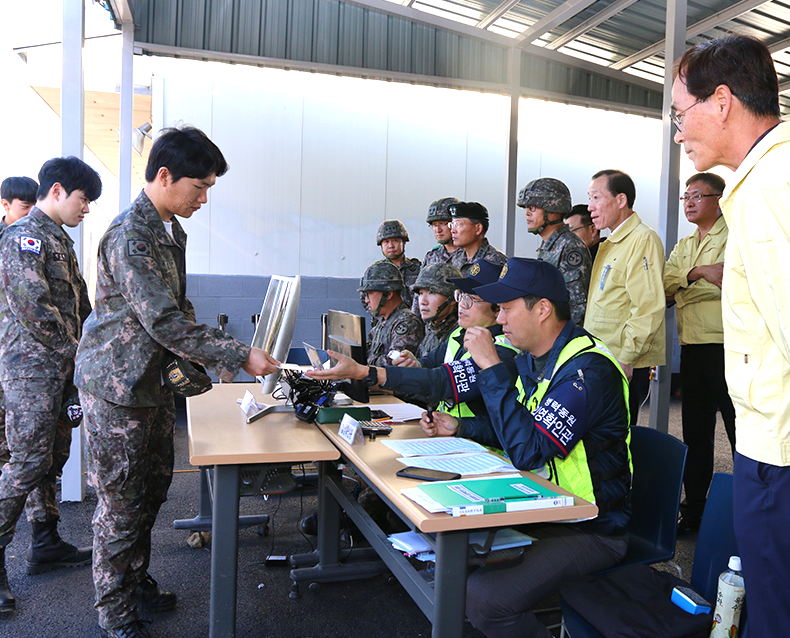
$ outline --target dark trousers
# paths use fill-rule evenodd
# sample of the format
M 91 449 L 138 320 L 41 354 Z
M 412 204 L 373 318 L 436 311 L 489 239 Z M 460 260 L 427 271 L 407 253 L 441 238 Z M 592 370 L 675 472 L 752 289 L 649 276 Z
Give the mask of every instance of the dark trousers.
M 790 526 L 790 467 L 780 467 L 754 461 L 736 452 L 734 464 L 734 526 L 738 548 L 742 561 L 748 613 L 749 635 L 758 638 L 786 638 L 790 624 L 790 606 L 787 601 L 790 588 L 790 535 L 787 530 Z
M 635 368 L 629 386 L 629 397 L 630 425 L 636 425 L 639 415 L 640 406 L 647 396 L 649 391 L 650 383 L 649 375 L 650 371 L 649 367 L 643 368 Z
M 693 518 L 702 516 L 713 472 L 715 431 L 717 411 L 721 412 L 726 432 L 734 455 L 735 443 L 735 411 L 727 389 L 724 371 L 724 350 L 722 344 L 690 344 L 681 347 L 680 375 L 682 398 L 682 421 L 683 439 L 688 447 L 684 478 L 686 501 L 684 515 Z

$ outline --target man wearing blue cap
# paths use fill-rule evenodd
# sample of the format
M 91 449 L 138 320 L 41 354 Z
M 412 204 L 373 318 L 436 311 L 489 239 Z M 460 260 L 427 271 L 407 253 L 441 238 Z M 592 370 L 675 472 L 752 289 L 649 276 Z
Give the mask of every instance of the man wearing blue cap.
M 566 577 L 590 574 L 614 566 L 626 554 L 631 464 L 627 441 L 629 433 L 628 384 L 622 369 L 606 347 L 570 319 L 568 294 L 563 277 L 557 268 L 541 260 L 510 258 L 497 282 L 473 290 L 483 300 L 500 305 L 498 319 L 507 338 L 526 354 L 515 358 L 516 377 L 499 358 L 488 330 L 471 328 L 466 331 L 465 344 L 480 372 L 475 377 L 489 414 L 457 419 L 437 411 L 430 423 L 425 416 L 420 423 L 428 435 L 458 435 L 503 449 L 519 470 L 532 470 L 586 500 L 596 503 L 600 511 L 596 519 L 587 522 L 530 526 L 527 532 L 540 540 L 529 547 L 522 562 L 512 566 L 488 565 L 471 574 L 467 584 L 467 614 L 473 625 L 490 638 L 547 638 L 551 635 L 530 609 L 543 599 L 557 593 L 561 581 Z

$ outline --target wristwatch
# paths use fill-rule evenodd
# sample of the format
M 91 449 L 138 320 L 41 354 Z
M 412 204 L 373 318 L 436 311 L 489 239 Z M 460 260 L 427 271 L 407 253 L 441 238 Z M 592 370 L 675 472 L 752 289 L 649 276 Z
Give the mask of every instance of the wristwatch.
M 373 366 L 369 366 L 368 374 L 364 379 L 365 385 L 368 387 L 372 387 L 378 384 L 378 375 L 377 368 Z

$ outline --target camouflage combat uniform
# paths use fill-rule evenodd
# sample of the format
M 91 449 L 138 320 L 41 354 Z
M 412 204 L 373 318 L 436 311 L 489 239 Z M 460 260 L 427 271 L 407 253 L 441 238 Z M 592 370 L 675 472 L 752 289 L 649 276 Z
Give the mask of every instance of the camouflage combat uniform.
M 427 252 L 423 260 L 423 266 L 425 266 L 436 263 L 450 263 L 454 253 L 448 252 L 446 245 L 440 244 Z M 456 252 L 460 249 L 456 249 Z
M 401 293 L 402 299 L 409 308 L 413 307 L 414 297 L 411 288 L 417 278 L 423 263 L 417 258 L 404 257 L 403 263 L 398 267 L 400 271 L 406 286 Z
M 5 396 L 6 426 L 10 457 L 0 476 L 0 546 L 5 546 L 12 540 L 16 523 L 27 501 L 27 517 L 32 523 L 58 521 L 59 509 L 56 497 L 56 480 L 69 456 L 72 427 L 58 420 L 65 388 L 72 382 L 73 360 L 80 337 L 82 323 L 91 311 L 86 285 L 81 275 L 71 239 L 61 227 L 35 206 L 29 214 L 6 230 L 0 242 L 0 268 L 2 275 L 0 298 L 0 378 Z
M 371 329 L 368 342 L 368 365 L 375 366 L 391 365 L 387 355 L 392 350 L 408 350 L 415 354 L 424 336 L 425 328 L 421 319 L 409 310 L 405 304 L 401 303 L 386 319 L 380 319 Z
M 571 231 L 566 224 L 561 224 L 541 245 L 538 251 L 538 258 L 551 264 L 558 268 L 563 275 L 569 295 L 569 300 L 572 319 L 578 325 L 583 325 L 586 308 L 588 291 L 592 266 L 592 261 L 586 244 Z
M 422 358 L 445 342 L 458 326 L 457 308 L 447 316 L 437 321 L 433 321 L 426 323 L 425 330 L 425 336 L 420 344 L 418 352 L 416 354 L 417 358 Z
M 174 397 L 162 383 L 160 370 L 166 350 L 201 364 L 225 381 L 232 381 L 248 357 L 250 347 L 209 326 L 195 324 L 194 308 L 186 297 L 185 247 L 187 237 L 177 220 L 173 217 L 171 238 L 152 203 L 143 190 L 136 200 L 112 222 L 99 244 L 96 308 L 84 324 L 84 335 L 77 354 L 75 376 L 85 416 L 89 480 L 97 491 L 98 502 L 94 518 L 93 574 L 100 627 L 114 629 L 138 620 L 134 591 L 146 573 L 150 558 L 151 529 L 171 483 L 173 464 Z
M 2 385 L 0 385 L 0 474 L 2 471 L 2 467 L 8 462 L 10 455 L 6 438 L 5 427 L 5 407 L 4 396 L 2 390 Z M 8 227 L 4 217 L 0 222 L 0 239 Z
M 458 248 L 452 255 L 450 262 L 460 270 L 463 276 L 466 276 L 471 268 L 473 263 L 479 260 L 484 259 L 493 263 L 501 264 L 505 264 L 507 260 L 507 256 L 490 244 L 487 238 L 484 238 L 482 243 L 475 254 L 471 259 L 467 257 L 465 248 Z

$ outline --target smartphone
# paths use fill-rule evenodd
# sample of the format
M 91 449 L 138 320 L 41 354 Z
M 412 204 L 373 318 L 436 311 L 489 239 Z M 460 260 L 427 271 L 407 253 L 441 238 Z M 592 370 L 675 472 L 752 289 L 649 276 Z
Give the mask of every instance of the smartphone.
M 434 470 L 415 467 L 405 467 L 397 472 L 396 475 L 402 477 L 417 479 L 425 481 L 433 481 L 456 480 L 461 478 L 460 474 L 456 473 Z

